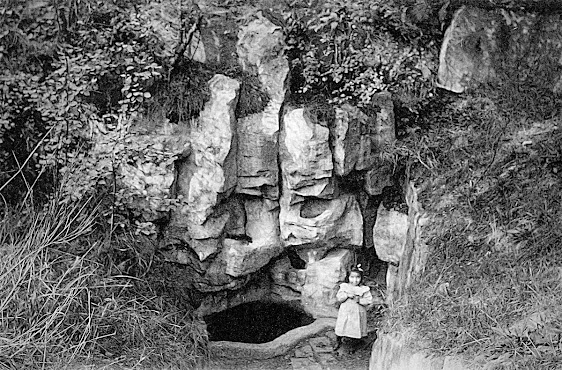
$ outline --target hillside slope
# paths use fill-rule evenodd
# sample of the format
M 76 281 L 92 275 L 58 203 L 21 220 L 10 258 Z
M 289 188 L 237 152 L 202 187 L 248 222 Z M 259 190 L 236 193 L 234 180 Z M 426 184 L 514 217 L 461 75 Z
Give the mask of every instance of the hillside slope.
M 414 330 L 420 342 L 434 353 L 442 355 L 459 354 L 482 363 L 499 358 L 497 368 L 530 369 L 552 369 L 562 362 L 560 347 L 562 328 L 562 251 L 559 247 L 562 241 L 562 132 L 560 126 L 560 100 L 537 87 L 524 86 L 512 82 L 491 88 L 484 88 L 470 95 L 444 97 L 441 105 L 427 114 L 418 127 L 408 129 L 410 133 L 401 149 L 417 159 L 411 168 L 411 177 L 422 189 L 420 198 L 429 219 L 424 231 L 431 253 L 424 275 L 412 286 L 408 295 L 389 310 L 383 331 Z

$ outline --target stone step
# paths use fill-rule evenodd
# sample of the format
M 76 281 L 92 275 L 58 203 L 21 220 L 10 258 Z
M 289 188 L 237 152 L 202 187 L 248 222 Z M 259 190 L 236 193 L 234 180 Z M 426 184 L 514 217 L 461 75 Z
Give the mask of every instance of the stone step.
M 295 370 L 324 370 L 320 364 L 313 359 L 309 358 L 291 358 L 290 361 L 291 361 L 292 369 Z

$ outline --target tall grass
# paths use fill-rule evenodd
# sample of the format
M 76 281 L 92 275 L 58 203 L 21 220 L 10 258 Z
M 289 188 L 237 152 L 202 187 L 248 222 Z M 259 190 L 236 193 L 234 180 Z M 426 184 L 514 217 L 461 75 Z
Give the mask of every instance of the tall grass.
M 383 330 L 413 329 L 420 340 L 415 341 L 439 355 L 463 355 L 470 359 L 495 360 L 497 369 L 551 369 L 562 362 L 562 282 L 560 268 L 562 264 L 562 215 L 560 167 L 562 163 L 562 117 L 555 114 L 560 106 L 530 99 L 527 103 L 535 105 L 522 112 L 513 106 L 519 99 L 508 100 L 519 90 L 510 86 L 493 96 L 494 90 L 485 96 L 475 94 L 452 100 L 439 112 L 431 114 L 432 121 L 428 129 L 420 131 L 408 148 L 418 162 L 411 175 L 426 186 L 421 196 L 423 206 L 432 220 L 424 230 L 424 237 L 431 249 L 430 258 L 425 273 L 404 299 L 396 304 L 386 317 Z
M 148 284 L 138 277 L 112 274 L 115 269 L 97 261 L 112 260 L 100 257 L 100 243 L 92 237 L 99 211 L 98 206 L 90 199 L 77 204 L 64 204 L 53 199 L 41 210 L 26 208 L 16 210 L 4 209 L 0 224 L 0 368 L 16 369 L 57 368 L 72 362 L 98 362 L 102 360 L 130 368 L 145 368 L 155 366 L 164 366 L 170 368 L 193 368 L 206 358 L 206 332 L 201 322 L 152 293 Z M 110 246 L 104 253 L 113 253 Z
M 6 211 L 0 223 L 0 303 L 0 361 L 14 367 L 34 363 L 47 362 L 54 352 L 59 356 L 72 358 L 83 349 L 92 339 L 91 317 L 80 314 L 84 311 L 88 312 L 90 302 L 83 300 L 90 295 L 88 288 L 95 278 L 98 266 L 86 260 L 84 256 L 76 256 L 61 252 L 64 248 L 91 231 L 95 218 L 96 206 L 85 213 L 87 202 L 82 205 L 60 206 L 52 200 L 42 212 Z

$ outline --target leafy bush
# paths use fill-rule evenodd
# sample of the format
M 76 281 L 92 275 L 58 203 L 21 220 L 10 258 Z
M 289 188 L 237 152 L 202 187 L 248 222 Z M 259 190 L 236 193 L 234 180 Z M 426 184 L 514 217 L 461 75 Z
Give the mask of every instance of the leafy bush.
M 432 73 L 434 73 L 436 55 L 434 49 L 439 28 L 436 24 L 423 25 L 433 10 L 427 3 L 423 9 L 413 3 L 394 1 L 360 1 L 330 0 L 313 7 L 308 6 L 298 7 L 286 14 L 289 53 L 294 71 L 292 86 L 297 99 L 307 99 L 320 92 L 332 103 L 339 104 L 349 101 L 363 108 L 369 107 L 373 96 L 382 91 L 394 92 L 397 100 L 411 110 L 417 111 L 422 103 L 433 94 Z M 405 17 L 407 9 L 412 10 Z

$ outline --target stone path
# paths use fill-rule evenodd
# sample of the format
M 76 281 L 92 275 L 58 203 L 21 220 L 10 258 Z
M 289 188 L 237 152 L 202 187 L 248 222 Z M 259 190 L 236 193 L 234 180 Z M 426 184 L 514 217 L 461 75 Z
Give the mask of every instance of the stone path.
M 341 348 L 335 353 L 332 348 L 335 343 L 335 335 L 332 329 L 301 340 L 295 348 L 289 351 L 284 355 L 272 358 L 264 359 L 234 358 L 212 358 L 209 366 L 205 367 L 205 370 L 321 370 L 368 370 L 369 366 L 369 360 L 371 353 L 371 348 L 376 335 L 374 328 L 370 333 L 370 339 L 367 340 L 365 347 L 358 349 L 356 353 L 352 354 L 348 353 L 350 346 L 344 342 Z
M 344 357 L 344 353 L 350 349 L 348 344 L 344 343 L 337 353 L 332 350 L 335 343 L 335 334 L 331 331 L 323 335 L 311 338 L 303 342 L 295 349 L 290 361 L 293 370 L 349 370 L 349 359 Z

